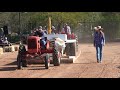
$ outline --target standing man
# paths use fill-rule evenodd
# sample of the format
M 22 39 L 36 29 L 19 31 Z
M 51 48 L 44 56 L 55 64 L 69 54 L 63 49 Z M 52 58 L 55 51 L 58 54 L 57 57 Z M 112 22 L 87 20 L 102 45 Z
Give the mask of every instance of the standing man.
M 8 44 L 8 41 L 6 36 L 3 43 L 5 44 Z
M 52 32 L 50 33 L 55 34 L 56 34 L 56 30 L 55 26 L 52 26 L 51 30 L 52 28 Z
M 70 26 L 67 25 L 69 24 L 65 24 L 63 30 L 62 28 L 62 32 L 63 34 L 67 34 L 67 38 L 70 39 L 71 37 L 71 30 Z
M 46 25 L 45 27 L 44 25 L 43 30 L 45 33 L 46 34 L 48 34 L 47 29 Z
M 71 30 L 70 26 L 67 25 L 69 24 L 65 24 L 64 29 L 65 33 L 67 34 L 71 34 Z
M 94 38 L 94 47 L 96 47 L 96 50 L 97 62 L 100 63 L 102 62 L 102 51 L 103 47 L 105 44 L 105 36 L 102 30 L 104 29 L 100 27 L 102 26 L 98 26 L 97 28 L 93 28 L 95 29 Z
M 3 36 L 4 36 L 4 32 L 2 27 L 0 30 L 0 37 Z

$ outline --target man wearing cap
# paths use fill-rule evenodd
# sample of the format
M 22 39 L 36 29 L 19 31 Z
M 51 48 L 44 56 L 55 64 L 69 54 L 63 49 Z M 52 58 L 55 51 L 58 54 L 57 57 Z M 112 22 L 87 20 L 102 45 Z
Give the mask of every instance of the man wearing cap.
M 65 24 L 64 28 L 64 32 L 67 34 L 71 34 L 71 30 L 70 26 L 67 25 L 69 24 Z
M 43 31 L 42 26 L 41 25 L 39 28 L 39 33 L 38 34 L 40 38 L 40 43 L 43 49 L 45 49 L 46 45 L 45 35 L 47 34 Z
M 102 30 L 104 29 L 100 27 L 102 26 L 98 26 L 97 29 L 95 26 L 94 30 L 95 28 L 94 39 L 94 47 L 96 47 L 96 50 L 97 62 L 100 63 L 102 62 L 102 49 L 105 44 L 105 38 L 104 34 Z
M 53 25 L 51 29 L 52 29 L 52 33 L 51 31 L 52 34 L 56 34 L 56 29 Z

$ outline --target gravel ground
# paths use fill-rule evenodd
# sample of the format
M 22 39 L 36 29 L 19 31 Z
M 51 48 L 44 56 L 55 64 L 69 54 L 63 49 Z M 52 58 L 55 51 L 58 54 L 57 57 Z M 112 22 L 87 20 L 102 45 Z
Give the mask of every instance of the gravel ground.
M 66 64 L 62 64 L 59 66 L 53 66 L 51 63 L 49 70 L 45 69 L 44 64 L 34 64 L 28 65 L 28 67 L 21 70 L 17 70 L 16 60 L 17 54 L 17 52 L 8 52 L 1 55 L 0 56 L 0 78 L 120 78 L 120 43 L 107 43 L 105 47 L 103 49 L 103 54 L 104 52 L 103 58 L 103 62 L 101 63 L 97 63 L 96 58 L 96 54 L 95 49 L 92 44 L 80 44 L 79 46 L 79 50 L 81 50 L 81 54 L 75 62 L 76 63 Z

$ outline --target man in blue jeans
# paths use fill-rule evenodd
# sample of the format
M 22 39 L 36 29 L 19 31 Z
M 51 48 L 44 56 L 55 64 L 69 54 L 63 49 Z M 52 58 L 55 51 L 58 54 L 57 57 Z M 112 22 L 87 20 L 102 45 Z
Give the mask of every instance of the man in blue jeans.
M 102 30 L 104 30 L 100 27 L 102 26 L 97 26 L 99 27 L 95 28 L 94 37 L 94 47 L 96 47 L 96 50 L 97 62 L 100 63 L 102 62 L 102 49 L 105 44 L 105 38 L 104 34 Z
M 45 49 L 46 47 L 46 43 L 45 36 L 46 34 L 43 30 L 41 25 L 39 28 L 39 34 L 38 34 L 40 38 L 40 43 L 42 47 L 42 49 Z

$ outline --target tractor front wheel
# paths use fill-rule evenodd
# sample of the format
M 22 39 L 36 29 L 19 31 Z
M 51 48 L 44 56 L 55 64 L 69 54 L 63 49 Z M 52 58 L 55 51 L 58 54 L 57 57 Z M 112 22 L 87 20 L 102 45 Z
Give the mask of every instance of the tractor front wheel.
M 50 61 L 48 53 L 45 57 L 45 68 L 48 69 L 50 65 Z
M 54 66 L 60 66 L 61 57 L 61 53 L 59 52 L 55 49 L 54 48 L 53 57 L 53 62 Z

